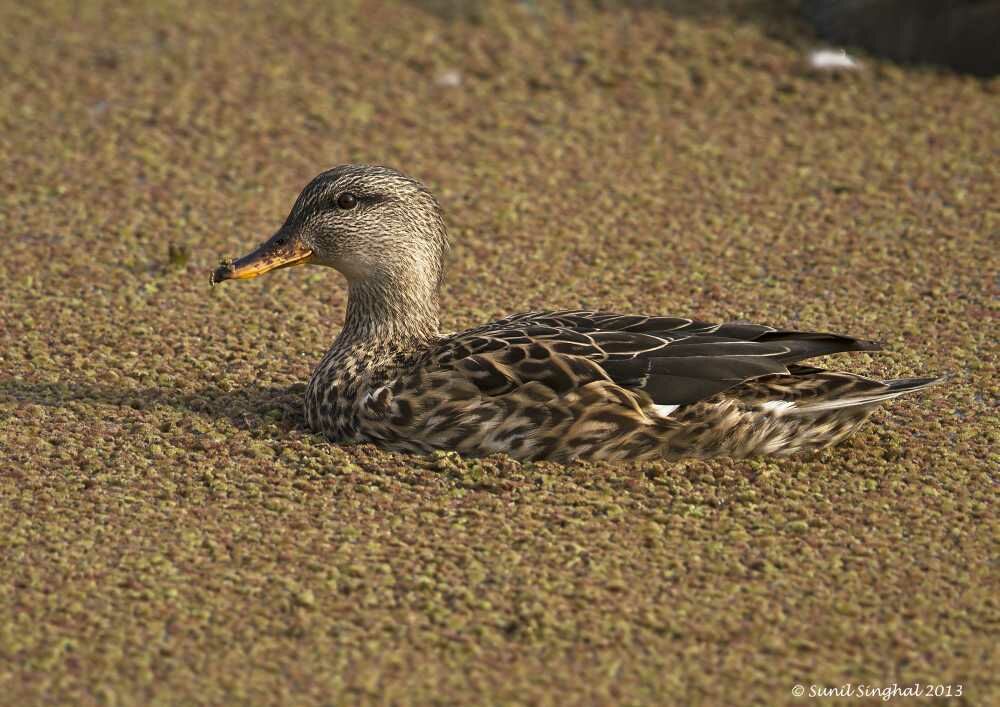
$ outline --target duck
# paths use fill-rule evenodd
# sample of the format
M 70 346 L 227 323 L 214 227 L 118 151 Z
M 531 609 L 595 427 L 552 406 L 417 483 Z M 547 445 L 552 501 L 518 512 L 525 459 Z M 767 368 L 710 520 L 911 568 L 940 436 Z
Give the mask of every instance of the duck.
M 454 452 L 472 457 L 504 453 L 519 461 L 611 461 L 725 457 L 740 458 L 813 452 L 837 444 L 856 431 L 881 403 L 939 384 L 940 376 L 882 380 L 813 366 L 805 361 L 834 353 L 879 351 L 880 343 L 841 334 L 791 330 L 744 322 L 711 323 L 691 318 L 578 310 L 528 311 L 454 333 L 439 330 L 440 293 L 450 246 L 442 210 L 432 192 L 418 180 L 386 166 L 347 164 L 322 172 L 305 186 L 281 227 L 266 242 L 238 260 L 224 260 L 210 275 L 210 284 L 254 278 L 278 269 L 308 264 L 334 268 L 346 278 L 348 294 L 343 328 L 314 371 L 305 392 L 305 420 L 311 429 L 337 444 L 371 443 L 391 451 L 419 454 Z

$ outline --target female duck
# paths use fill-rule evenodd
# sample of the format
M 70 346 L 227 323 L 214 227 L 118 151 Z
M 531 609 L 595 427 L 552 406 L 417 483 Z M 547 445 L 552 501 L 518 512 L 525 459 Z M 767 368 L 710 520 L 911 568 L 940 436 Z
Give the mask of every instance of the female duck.
M 389 449 L 423 453 L 439 449 L 477 455 L 504 452 L 519 459 L 604 460 L 790 454 L 834 445 L 855 430 L 881 402 L 937 383 L 935 377 L 878 381 L 848 373 L 828 371 L 799 363 L 805 359 L 839 352 L 878 350 L 878 343 L 835 334 L 786 331 L 750 324 L 712 324 L 681 318 L 572 311 L 522 313 L 456 334 L 441 334 L 438 323 L 439 291 L 449 241 L 437 202 L 421 183 L 384 166 L 344 165 L 321 174 L 304 188 L 279 232 L 255 251 L 214 271 L 211 282 L 252 278 L 277 268 L 308 263 L 334 267 L 347 278 L 349 291 L 345 327 L 312 375 L 304 405 L 309 426 L 339 443 L 372 442 Z

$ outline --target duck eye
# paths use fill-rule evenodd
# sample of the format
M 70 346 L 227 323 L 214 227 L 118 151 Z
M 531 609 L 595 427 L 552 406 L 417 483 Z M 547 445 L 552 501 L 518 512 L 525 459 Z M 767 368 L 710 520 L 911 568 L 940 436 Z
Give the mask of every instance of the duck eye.
M 351 192 L 343 192 L 337 199 L 337 207 L 344 210 L 350 210 L 356 207 L 358 202 L 357 198 Z

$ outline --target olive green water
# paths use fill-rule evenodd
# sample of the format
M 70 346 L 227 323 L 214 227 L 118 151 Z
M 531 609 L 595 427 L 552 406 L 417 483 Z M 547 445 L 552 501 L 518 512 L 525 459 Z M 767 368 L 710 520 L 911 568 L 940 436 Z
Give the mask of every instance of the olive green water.
M 784 704 L 794 685 L 961 683 L 966 705 L 997 700 L 997 250 L 1000 233 L 1000 83 L 862 58 L 861 71 L 834 76 L 809 72 L 802 57 L 814 44 L 789 2 L 670 3 L 344 2 L 276 8 L 267 3 L 2 3 L 0 13 L 0 548 L 0 704 L 50 704 Z M 346 291 L 336 272 L 302 268 L 209 289 L 208 272 L 221 256 L 240 256 L 279 226 L 299 189 L 318 171 L 343 161 L 386 162 L 426 181 L 442 199 L 454 244 L 443 323 L 455 329 L 518 310 L 580 306 L 839 331 L 884 340 L 884 354 L 836 357 L 830 364 L 885 377 L 951 372 L 950 384 L 890 406 L 849 443 L 810 460 L 565 466 L 393 455 L 370 447 L 338 448 L 305 431 L 299 407 L 304 382 L 342 322 Z

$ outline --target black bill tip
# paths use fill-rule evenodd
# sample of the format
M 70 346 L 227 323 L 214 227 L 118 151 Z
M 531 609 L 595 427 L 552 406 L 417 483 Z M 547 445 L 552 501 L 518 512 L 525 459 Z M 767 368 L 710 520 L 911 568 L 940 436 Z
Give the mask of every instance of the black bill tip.
M 210 275 L 209 281 L 211 286 L 231 278 L 233 271 L 233 264 L 231 259 L 220 264 Z

